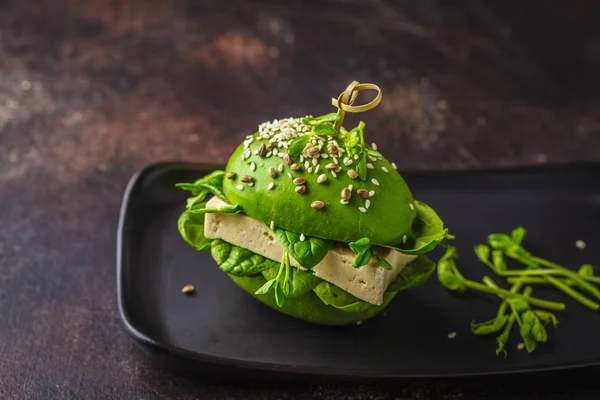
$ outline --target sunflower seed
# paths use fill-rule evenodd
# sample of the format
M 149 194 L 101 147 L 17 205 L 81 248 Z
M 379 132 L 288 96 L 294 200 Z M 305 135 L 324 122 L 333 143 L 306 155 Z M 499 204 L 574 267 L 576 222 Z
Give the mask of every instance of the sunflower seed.
M 323 201 L 322 201 L 316 200 L 318 201 L 314 201 L 311 203 L 311 207 L 314 209 L 322 209 L 324 206 L 325 205 Z
M 298 163 L 294 163 L 292 164 L 291 164 L 290 168 L 294 171 L 300 171 L 301 167 Z
M 190 295 L 194 293 L 195 293 L 195 287 L 192 285 L 187 285 L 183 287 L 181 291 L 182 291 L 182 293 Z
M 293 183 L 296 185 L 302 185 L 306 182 L 304 178 L 298 177 L 293 180 Z
M 262 143 L 259 148 L 258 151 L 257 155 L 260 157 L 263 157 L 266 151 L 266 147 L 264 143 Z
M 252 182 L 252 177 L 248 175 L 242 174 L 244 175 L 240 175 L 240 181 L 245 183 L 249 183 Z
M 299 194 L 303 194 L 306 190 L 306 186 L 302 185 L 300 185 L 295 187 L 295 192 Z
M 236 174 L 233 172 L 227 172 L 226 174 L 226 178 L 232 180 L 235 178 Z
M 358 189 L 357 191 L 357 195 L 362 198 L 369 198 L 370 196 L 368 191 L 364 189 Z
M 336 170 L 340 167 L 337 164 L 333 163 L 328 163 L 325 167 L 326 169 L 330 171 Z
M 351 169 L 347 171 L 347 175 L 352 179 L 356 179 L 358 177 L 358 173 L 355 170 Z
M 268 173 L 271 178 L 275 178 L 277 175 L 274 167 L 271 166 L 270 168 L 269 166 Z
M 318 157 L 320 154 L 319 148 L 317 147 L 311 147 L 307 150 L 307 154 L 311 157 Z
M 291 163 L 291 159 L 289 153 L 285 152 L 282 157 L 283 161 L 288 165 L 292 164 Z
M 327 147 L 327 152 L 330 154 L 337 154 L 338 150 L 337 146 L 336 146 L 333 144 L 329 144 Z
M 351 196 L 351 192 L 349 188 L 345 187 L 347 188 L 342 189 L 341 194 L 340 192 L 341 199 L 347 201 L 349 200 Z

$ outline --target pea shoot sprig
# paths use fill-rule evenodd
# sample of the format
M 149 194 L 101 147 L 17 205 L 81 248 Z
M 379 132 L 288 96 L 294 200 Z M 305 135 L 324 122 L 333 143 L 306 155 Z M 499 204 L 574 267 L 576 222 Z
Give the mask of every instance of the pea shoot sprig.
M 460 272 L 456 264 L 457 253 L 455 247 L 446 245 L 447 251 L 438 264 L 438 279 L 446 289 L 462 293 L 469 289 L 496 295 L 502 301 L 495 316 L 489 320 L 481 322 L 471 321 L 471 332 L 476 335 L 487 335 L 498 334 L 496 354 L 506 354 L 506 344 L 514 327 L 518 325 L 518 331 L 526 351 L 533 352 L 541 344 L 548 341 L 547 325 L 557 326 L 558 320 L 554 314 L 548 310 L 556 311 L 565 310 L 565 304 L 550 301 L 531 296 L 533 284 L 546 284 L 554 286 L 581 304 L 593 310 L 600 308 L 600 291 L 595 284 L 600 283 L 600 277 L 594 275 L 593 266 L 585 264 L 575 271 L 531 254 L 521 245 L 527 233 L 524 228 L 518 227 L 509 234 L 492 234 L 488 236 L 487 244 L 477 245 L 474 250 L 478 259 L 497 275 L 506 279 L 507 283 L 511 285 L 508 290 L 502 288 L 489 276 L 483 277 L 482 282 L 476 282 L 465 278 Z M 519 269 L 509 269 L 505 259 L 511 259 L 524 266 Z
M 258 295 L 266 294 L 273 289 L 277 306 L 282 307 L 286 298 L 291 294 L 291 268 L 289 254 L 285 249 L 278 272 L 275 278 L 269 280 L 254 293 Z

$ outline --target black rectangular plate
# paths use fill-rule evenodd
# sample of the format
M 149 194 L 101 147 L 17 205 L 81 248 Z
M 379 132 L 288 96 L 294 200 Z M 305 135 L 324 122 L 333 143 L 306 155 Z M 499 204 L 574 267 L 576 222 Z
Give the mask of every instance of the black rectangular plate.
M 215 365 L 247 369 L 343 377 L 389 378 L 471 376 L 556 370 L 600 365 L 600 315 L 577 304 L 552 288 L 536 287 L 536 296 L 565 302 L 568 308 L 559 314 L 559 329 L 549 328 L 549 342 L 532 354 L 516 349 L 519 339 L 516 332 L 510 337 L 508 358 L 496 357 L 494 337 L 474 337 L 468 328 L 471 320 L 487 320 L 496 313 L 498 299 L 472 294 L 455 295 L 442 288 L 435 276 L 422 286 L 399 294 L 384 313 L 358 326 L 335 328 L 312 325 L 290 318 L 263 305 L 240 289 L 219 269 L 209 254 L 196 252 L 181 239 L 175 226 L 187 195 L 173 186 L 177 182 L 193 181 L 213 168 L 197 164 L 163 163 L 146 168 L 132 179 L 124 198 L 118 236 L 118 287 L 120 312 L 127 330 L 140 341 L 168 353 Z M 478 280 L 489 271 L 476 261 L 472 249 L 475 244 L 483 243 L 490 232 L 508 232 L 519 224 L 529 229 L 526 245 L 532 252 L 573 268 L 585 263 L 600 262 L 600 165 L 536 167 L 476 172 L 403 173 L 416 198 L 430 204 L 439 214 L 453 233 L 460 253 L 460 268 L 467 277 Z M 182 295 L 181 287 L 191 283 L 199 290 L 195 296 Z M 575 243 L 579 238 L 588 244 L 585 250 L 576 248 Z M 448 339 L 448 332 L 457 332 L 456 339 Z

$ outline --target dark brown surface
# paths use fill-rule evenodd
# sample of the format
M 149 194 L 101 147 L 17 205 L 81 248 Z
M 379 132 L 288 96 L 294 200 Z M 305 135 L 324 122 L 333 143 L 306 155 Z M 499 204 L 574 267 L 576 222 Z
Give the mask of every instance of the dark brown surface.
M 177 374 L 152 362 L 121 328 L 116 308 L 115 281 L 115 231 L 122 191 L 133 172 L 149 162 L 176 159 L 222 163 L 236 144 L 266 118 L 330 111 L 329 98 L 339 93 L 351 79 L 378 82 L 384 90 L 384 104 L 364 116 L 371 136 L 402 169 L 466 168 L 551 162 L 600 161 L 600 32 L 594 19 L 600 12 L 598 2 L 580 0 L 513 2 L 487 1 L 355 2 L 198 1 L 192 0 L 154 1 L 0 0 L 0 350 L 0 399 L 45 399 L 292 398 L 291 389 L 298 390 L 296 398 L 353 399 L 471 398 L 493 393 L 499 398 L 597 398 L 600 393 L 585 384 L 572 388 L 540 381 L 518 388 L 504 382 L 447 382 L 362 385 L 346 383 L 225 383 Z

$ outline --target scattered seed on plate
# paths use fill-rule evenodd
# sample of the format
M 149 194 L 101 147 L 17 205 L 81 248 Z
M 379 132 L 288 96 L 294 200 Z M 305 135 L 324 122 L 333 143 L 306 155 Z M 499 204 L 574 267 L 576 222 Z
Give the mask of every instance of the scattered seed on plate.
M 313 158 L 312 162 L 313 166 L 314 166 L 318 165 L 318 161 L 319 162 L 317 158 Z
M 189 295 L 191 295 L 195 293 L 195 287 L 192 285 L 187 285 L 183 287 L 181 291 L 182 291 L 182 293 Z
M 307 159 L 304 163 L 304 166 L 307 170 L 310 166 L 310 163 Z
M 524 343 L 521 343 L 517 344 L 516 348 L 519 350 L 523 350 L 525 348 L 525 344 Z
M 448 338 L 449 339 L 455 339 L 457 335 L 457 333 L 455 332 L 450 332 L 450 334 L 449 332 L 447 336 Z
M 226 174 L 226 178 L 231 180 L 235 178 L 236 174 L 233 172 L 227 172 Z
M 275 184 L 274 182 L 270 182 L 267 188 L 268 190 L 272 190 L 274 188 Z
M 317 200 L 312 202 L 311 205 L 312 208 L 318 210 L 323 208 L 325 204 L 324 203 L 323 201 Z
M 353 185 L 352 184 L 348 186 L 348 188 L 351 192 L 353 189 Z
M 585 249 L 586 247 L 586 242 L 582 240 L 577 240 L 575 243 L 576 247 L 579 249 Z
M 375 185 L 379 185 L 379 183 L 377 179 L 373 178 L 372 177 L 371 182 Z
M 363 213 L 366 213 L 367 212 L 366 208 L 362 207 L 357 208 Z

